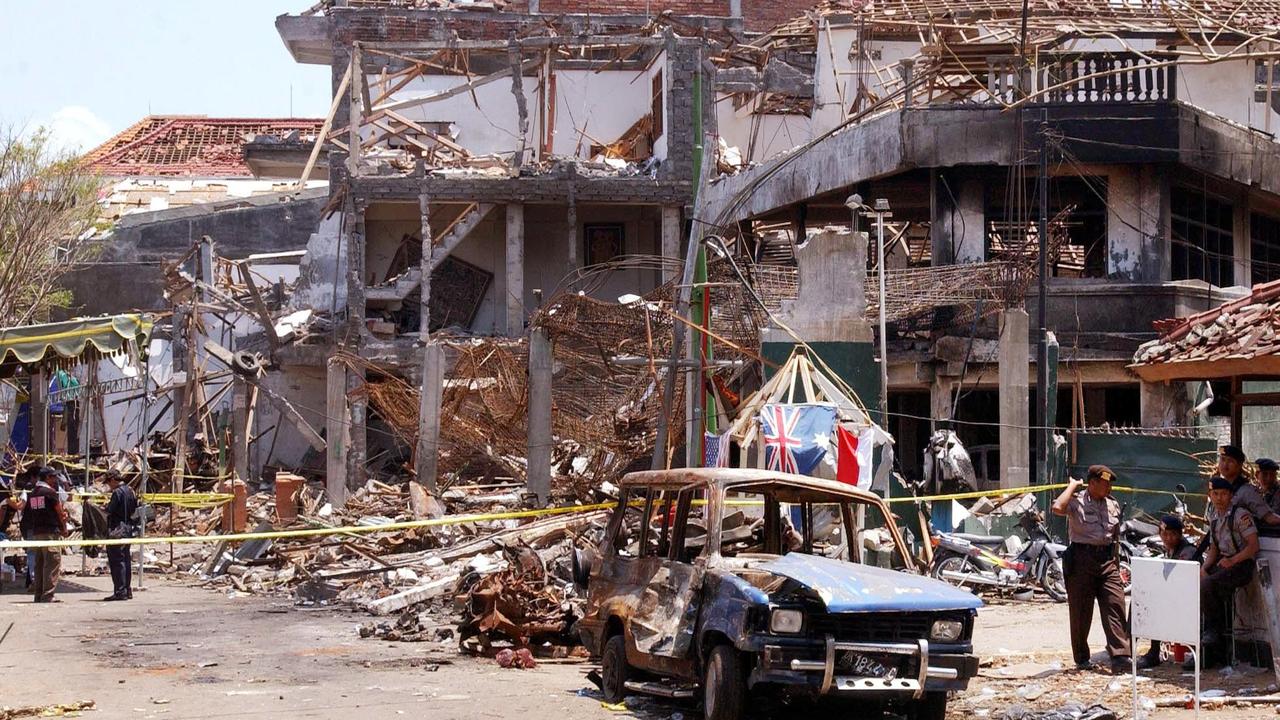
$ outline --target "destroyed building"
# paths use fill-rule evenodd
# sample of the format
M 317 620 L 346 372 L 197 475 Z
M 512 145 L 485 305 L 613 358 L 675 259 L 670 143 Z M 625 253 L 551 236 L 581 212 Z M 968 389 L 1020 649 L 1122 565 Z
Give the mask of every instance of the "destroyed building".
M 301 377 L 316 396 L 327 392 L 328 437 L 347 436 L 346 449 L 331 441 L 327 475 L 331 490 L 362 484 L 373 438 L 386 436 L 395 422 L 370 411 L 363 387 L 369 370 L 420 386 L 426 333 L 521 338 L 542 297 L 566 290 L 611 303 L 652 291 L 672 278 L 679 262 L 626 264 L 634 256 L 680 259 L 694 188 L 701 180 L 694 161 L 703 131 L 695 118 L 716 122 L 710 46 L 729 47 L 771 20 L 738 3 L 621 4 L 604 16 L 577 2 L 482 9 L 468 4 L 425 9 L 400 3 L 334 2 L 276 20 L 280 35 L 297 61 L 332 67 L 334 101 L 327 134 L 332 210 L 309 245 L 293 303 L 333 317 L 327 341 L 288 349 L 279 356 L 295 387 Z M 337 349 L 359 361 L 331 362 Z
M 1040 323 L 1034 278 L 1038 240 L 1037 164 L 1043 147 L 1047 164 L 1048 326 L 1060 346 L 1056 427 L 1134 426 L 1180 428 L 1205 422 L 1189 411 L 1205 397 L 1202 385 L 1143 383 L 1126 368 L 1138 344 L 1153 337 L 1152 322 L 1209 308 L 1280 272 L 1280 188 L 1274 170 L 1280 155 L 1275 53 L 1256 39 L 1274 31 L 1280 4 L 1254 1 L 1238 7 L 1166 2 L 1029 2 L 994 0 L 967 2 L 901 0 L 871 4 L 827 2 L 751 42 L 777 77 L 807 71 L 790 91 L 736 91 L 719 106 L 719 135 L 751 166 L 711 184 L 703 218 L 714 227 L 738 227 L 755 236 L 761 259 L 792 256 L 791 246 L 827 223 L 850 224 L 849 196 L 888 201 L 886 242 L 889 318 L 889 423 L 907 474 L 919 473 L 920 452 L 932 426 L 955 417 L 985 476 L 1019 487 L 1033 474 L 1027 426 L 1035 424 L 1035 341 Z M 973 303 L 984 287 L 997 299 L 1010 276 L 991 269 L 1012 264 L 1026 301 Z M 865 231 L 876 215 L 859 217 Z

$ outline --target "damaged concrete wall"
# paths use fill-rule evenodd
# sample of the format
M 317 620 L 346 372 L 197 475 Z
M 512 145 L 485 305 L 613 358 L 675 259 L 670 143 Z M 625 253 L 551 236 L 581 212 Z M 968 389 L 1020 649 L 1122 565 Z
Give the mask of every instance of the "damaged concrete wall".
M 665 52 L 647 68 L 637 71 L 555 70 L 555 100 L 552 154 L 588 158 L 590 145 L 613 143 L 642 117 L 650 113 L 652 78 L 665 68 Z M 406 116 L 423 124 L 446 123 L 457 133 L 456 141 L 473 154 L 510 153 L 519 145 L 519 116 L 516 101 L 509 82 L 501 81 L 477 87 L 473 91 L 399 111 Z M 538 148 L 545 134 L 545 113 L 539 112 L 541 73 L 523 77 L 523 93 L 530 117 L 526 147 Z M 431 75 L 415 79 L 391 97 L 390 101 L 408 100 L 465 85 L 468 78 L 448 75 Z M 665 157 L 665 134 L 655 146 L 655 157 Z M 378 75 L 368 77 L 372 88 L 378 88 Z
M 162 264 L 185 255 L 192 244 L 206 234 L 213 239 L 221 257 L 244 258 L 251 254 L 301 249 L 319 222 L 320 210 L 327 196 L 327 189 L 306 190 L 297 200 L 282 195 L 264 196 L 125 216 L 102 243 L 99 256 L 65 276 L 62 284 L 74 294 L 69 315 L 93 315 L 168 308 L 163 296 Z
M 290 300 L 290 306 L 297 309 L 309 308 L 313 310 L 327 312 L 346 309 L 346 277 L 348 262 L 346 252 L 340 250 L 341 213 L 333 213 L 318 224 L 306 243 L 306 253 L 300 262 L 298 284 Z
M 1137 281 L 1159 281 L 1167 278 L 1168 248 L 1166 227 L 1168 219 L 1163 190 L 1165 185 L 1159 167 L 1149 165 L 1134 167 L 1109 166 L 1105 169 L 1107 201 L 1107 273 L 1113 278 Z
M 449 123 L 457 133 L 456 141 L 474 155 L 512 152 L 519 146 L 519 128 L 517 104 L 509 81 L 499 81 L 476 87 L 473 91 L 399 111 L 405 116 L 419 123 Z M 446 75 L 433 75 L 416 78 L 390 98 L 396 101 L 419 97 L 465 85 L 467 81 L 466 77 Z M 538 106 L 536 77 L 526 77 L 523 86 L 527 106 L 535 111 Z M 529 147 L 536 147 L 534 123 L 530 123 L 530 130 L 527 142 Z M 377 76 L 370 76 L 371 89 L 376 88 Z M 365 129 L 366 136 L 372 133 L 372 129 Z
M 259 440 L 251 447 L 251 473 L 255 478 L 267 465 L 295 469 L 302 469 L 324 472 L 324 456 L 322 451 L 315 451 L 303 430 L 293 418 L 281 411 L 279 407 L 260 395 L 254 419 L 253 435 Z M 271 372 L 264 377 L 263 385 L 288 400 L 311 426 L 321 433 L 325 431 L 325 366 L 287 365 L 278 372 Z
M 1254 100 L 1254 91 L 1257 84 L 1253 60 L 1232 60 L 1200 65 L 1180 64 L 1178 68 L 1178 100 L 1206 109 L 1219 116 L 1248 127 L 1263 128 L 1266 122 L 1265 105 Z M 1280 117 L 1272 113 L 1271 126 L 1272 131 L 1280 129 Z
M 954 169 L 933 171 L 932 176 L 932 221 L 930 228 L 934 264 L 984 262 L 986 254 L 985 181 L 981 176 Z

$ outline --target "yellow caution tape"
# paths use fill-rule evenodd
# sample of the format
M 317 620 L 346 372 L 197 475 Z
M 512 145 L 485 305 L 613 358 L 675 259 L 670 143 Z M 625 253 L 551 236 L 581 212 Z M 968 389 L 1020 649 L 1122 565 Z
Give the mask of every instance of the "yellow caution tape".
M 0 549 L 85 547 L 92 546 L 186 544 L 272 540 L 346 534 L 354 534 L 398 531 L 479 522 L 513 519 L 525 519 L 590 512 L 615 508 L 618 502 L 605 502 L 596 504 L 493 513 L 470 514 L 378 525 L 364 525 L 197 536 L 159 536 L 155 537 L 81 540 L 32 540 L 0 541 Z M 1068 484 L 1054 484 L 929 496 L 892 498 L 886 501 L 890 503 L 949 500 L 1033 493 L 1064 489 Z M 144 499 L 198 497 L 216 499 L 220 502 L 226 502 L 234 496 L 223 494 L 188 494 L 158 493 L 144 495 Z M 1113 486 L 1113 491 L 1159 494 L 1178 494 L 1165 491 Z M 731 500 L 729 505 L 753 502 Z
M 581 513 L 608 509 L 617 506 L 616 502 L 579 506 L 568 506 L 531 510 L 451 516 L 433 519 L 374 525 L 364 525 L 197 536 L 160 536 L 156 537 L 78 540 L 28 540 L 0 541 L 0 550 L 26 548 L 51 548 L 126 545 L 190 544 L 315 537 L 337 534 L 349 534 L 397 531 L 468 523 L 510 519 L 521 519 Z
M 920 502 L 946 500 L 972 499 L 976 498 L 1035 493 L 1039 492 L 1060 490 L 1068 487 L 1065 482 L 1055 484 L 1026 486 L 1012 488 L 976 491 L 928 496 L 912 496 L 894 497 L 884 501 L 889 503 Z M 1168 490 L 1161 490 L 1120 486 L 1112 486 L 1112 493 L 1121 492 L 1144 494 L 1188 496 L 1204 496 L 1204 493 L 1198 493 L 1188 492 L 1184 493 Z
M 141 497 L 142 502 L 149 504 L 164 504 L 193 509 L 204 509 L 218 507 L 227 503 L 234 499 L 234 495 L 225 493 L 144 493 Z M 99 503 L 106 502 L 109 496 L 103 493 L 93 493 L 77 492 L 72 494 L 73 498 Z

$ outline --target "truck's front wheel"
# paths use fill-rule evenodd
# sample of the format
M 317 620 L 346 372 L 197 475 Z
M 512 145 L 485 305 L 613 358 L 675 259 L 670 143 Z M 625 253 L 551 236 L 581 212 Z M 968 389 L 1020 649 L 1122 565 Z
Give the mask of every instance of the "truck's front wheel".
M 616 634 L 609 638 L 602 653 L 601 666 L 601 688 L 604 701 L 610 704 L 617 704 L 625 698 L 626 692 L 625 684 L 628 678 L 629 674 L 625 651 L 625 639 L 623 634 Z
M 730 645 L 717 645 L 712 651 L 707 663 L 704 676 L 704 720 L 740 720 L 743 714 L 743 707 L 746 693 L 745 680 L 740 654 Z
M 916 703 L 910 716 L 914 720 L 945 720 L 948 697 L 947 691 L 934 691 L 925 693 L 923 698 Z

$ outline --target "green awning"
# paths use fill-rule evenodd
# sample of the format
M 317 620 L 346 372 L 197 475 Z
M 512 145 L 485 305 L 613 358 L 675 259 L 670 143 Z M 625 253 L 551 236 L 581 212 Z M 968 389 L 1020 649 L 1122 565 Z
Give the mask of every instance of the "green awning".
M 23 326 L 0 329 L 0 364 L 23 363 L 34 363 L 53 356 L 68 359 L 78 358 L 91 346 L 105 356 L 127 351 L 129 341 L 137 338 L 140 350 L 145 352 L 146 338 L 154 325 L 150 316 L 139 314 L 123 314 L 121 315 L 78 319 L 56 323 Z

